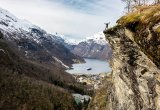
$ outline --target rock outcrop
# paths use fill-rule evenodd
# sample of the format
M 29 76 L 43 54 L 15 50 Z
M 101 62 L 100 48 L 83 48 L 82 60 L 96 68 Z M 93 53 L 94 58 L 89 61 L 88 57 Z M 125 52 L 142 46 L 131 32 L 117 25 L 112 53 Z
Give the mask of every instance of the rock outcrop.
M 97 91 L 90 104 L 88 109 L 91 110 L 160 110 L 160 70 L 159 66 L 160 58 L 159 48 L 160 44 L 160 35 L 158 31 L 156 31 L 160 25 L 160 11 L 158 11 L 160 6 L 150 6 L 143 12 L 139 13 L 135 12 L 123 17 L 118 21 L 118 25 L 110 29 L 104 31 L 106 38 L 111 46 L 113 53 L 113 57 L 110 63 L 112 68 L 112 72 L 106 79 L 102 88 Z M 145 19 L 145 23 L 141 21 L 142 16 L 144 21 Z M 137 15 L 135 20 L 133 14 Z M 146 14 L 151 14 L 148 18 Z M 127 18 L 132 17 L 132 20 Z M 141 16 L 138 14 L 144 14 Z

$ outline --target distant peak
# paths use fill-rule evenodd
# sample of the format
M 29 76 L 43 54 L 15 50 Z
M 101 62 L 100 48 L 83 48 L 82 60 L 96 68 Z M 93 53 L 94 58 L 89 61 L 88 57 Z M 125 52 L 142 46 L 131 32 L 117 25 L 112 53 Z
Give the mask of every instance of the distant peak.
M 22 19 L 19 19 L 12 14 L 8 11 L 4 9 L 0 8 L 0 20 L 1 22 L 0 27 L 7 30 L 13 30 L 18 29 L 19 30 L 23 29 L 25 31 L 30 31 L 30 29 L 35 28 L 41 29 L 40 28 L 34 25 L 30 22 L 26 20 Z
M 87 38 L 83 41 L 91 42 L 89 41 L 94 41 L 95 43 L 103 45 L 107 44 L 107 41 L 105 39 L 105 34 L 104 36 L 103 32 L 97 32 L 99 33 L 92 35 L 94 36 L 86 37 Z

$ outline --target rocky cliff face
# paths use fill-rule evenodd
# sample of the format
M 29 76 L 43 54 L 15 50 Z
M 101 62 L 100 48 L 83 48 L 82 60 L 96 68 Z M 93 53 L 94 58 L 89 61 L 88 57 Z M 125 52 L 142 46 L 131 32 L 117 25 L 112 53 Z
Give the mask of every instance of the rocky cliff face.
M 119 25 L 112 28 L 104 31 L 106 38 L 111 46 L 113 53 L 113 57 L 111 61 L 112 73 L 106 78 L 104 83 L 104 87 L 97 91 L 90 104 L 88 109 L 91 110 L 148 110 L 160 110 L 160 75 L 159 62 L 160 56 L 159 52 L 160 40 L 159 32 L 154 30 L 158 30 L 159 24 L 160 18 L 159 11 L 152 11 L 158 9 L 152 7 L 152 6 L 147 8 L 150 12 L 151 18 L 152 19 L 146 18 L 151 25 L 145 24 L 141 22 L 141 18 L 136 17 L 136 22 L 133 20 L 126 23 L 122 25 L 122 18 L 120 22 L 119 20 Z M 146 17 L 147 12 L 142 12 L 143 18 Z M 127 15 L 126 18 L 130 17 L 130 15 Z M 139 29 L 136 28 L 141 26 L 141 28 Z M 153 20 L 154 17 L 157 20 Z M 153 17 L 151 14 L 153 12 Z M 132 18 L 134 17 L 132 14 Z

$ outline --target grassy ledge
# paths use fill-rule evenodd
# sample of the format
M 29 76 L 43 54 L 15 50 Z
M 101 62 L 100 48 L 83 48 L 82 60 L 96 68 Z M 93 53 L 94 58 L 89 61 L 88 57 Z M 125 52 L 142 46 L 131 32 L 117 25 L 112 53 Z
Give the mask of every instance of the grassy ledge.
M 117 23 L 121 25 L 126 26 L 130 24 L 133 24 L 137 22 L 141 24 L 146 25 L 152 26 L 157 23 L 160 22 L 160 4 L 156 5 L 146 6 L 141 6 L 137 7 L 135 11 L 124 16 L 120 18 L 117 22 Z
M 160 67 L 160 4 L 156 4 L 158 5 L 142 6 L 136 7 L 134 11 L 123 16 L 117 21 L 118 25 L 114 27 L 104 31 L 104 34 L 113 36 L 118 34 L 117 31 L 119 31 L 123 28 L 125 28 L 129 30 L 134 33 L 134 37 L 133 35 L 134 40 L 140 47 L 143 52 L 156 64 L 159 69 Z

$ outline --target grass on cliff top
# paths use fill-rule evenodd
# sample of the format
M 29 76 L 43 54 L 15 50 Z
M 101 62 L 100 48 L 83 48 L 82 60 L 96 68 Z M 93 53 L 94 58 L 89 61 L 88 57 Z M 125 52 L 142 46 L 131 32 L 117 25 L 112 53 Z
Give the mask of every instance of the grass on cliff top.
M 125 26 L 129 24 L 132 24 L 138 22 L 142 24 L 151 25 L 152 25 L 152 26 L 160 21 L 160 4 L 156 5 L 146 6 L 140 6 L 136 8 L 136 11 L 129 13 L 125 16 L 121 17 L 117 22 L 118 22 L 118 24 Z
M 160 33 L 160 25 L 156 30 L 157 33 Z

